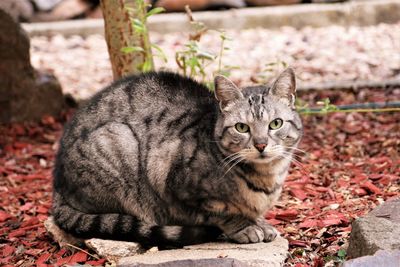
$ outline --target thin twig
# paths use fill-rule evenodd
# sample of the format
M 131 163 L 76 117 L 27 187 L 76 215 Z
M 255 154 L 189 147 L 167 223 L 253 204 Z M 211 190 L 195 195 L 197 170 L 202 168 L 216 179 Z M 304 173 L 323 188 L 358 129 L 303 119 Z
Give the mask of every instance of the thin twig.
M 99 257 L 86 251 L 86 250 L 80 248 L 69 243 L 65 243 L 65 245 L 69 246 L 75 249 L 85 253 L 90 256 L 98 260 L 100 259 Z

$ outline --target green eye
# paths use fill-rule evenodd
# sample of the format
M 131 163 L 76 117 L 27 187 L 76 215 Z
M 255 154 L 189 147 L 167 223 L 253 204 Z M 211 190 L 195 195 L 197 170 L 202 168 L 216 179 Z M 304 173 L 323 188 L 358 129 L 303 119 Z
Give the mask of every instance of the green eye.
M 248 125 L 243 123 L 237 123 L 235 126 L 235 128 L 238 132 L 243 133 L 249 132 L 249 130 L 250 130 Z
M 281 128 L 282 124 L 283 124 L 283 120 L 278 118 L 278 119 L 273 120 L 269 125 L 269 128 L 273 130 L 275 130 Z

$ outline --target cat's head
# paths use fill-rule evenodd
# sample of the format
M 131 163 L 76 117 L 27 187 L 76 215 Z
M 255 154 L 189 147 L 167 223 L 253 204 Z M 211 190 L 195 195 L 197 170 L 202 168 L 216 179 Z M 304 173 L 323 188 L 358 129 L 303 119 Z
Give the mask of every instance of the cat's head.
M 215 95 L 219 103 L 221 112 L 216 125 L 215 136 L 222 151 L 234 162 L 241 160 L 248 162 L 261 163 L 266 163 L 281 158 L 290 158 L 293 150 L 297 145 L 302 135 L 302 124 L 294 105 L 296 88 L 295 79 L 295 75 L 292 69 L 288 68 L 280 74 L 278 78 L 269 86 L 257 86 L 247 87 L 240 89 L 232 82 L 224 76 L 217 76 L 215 79 Z

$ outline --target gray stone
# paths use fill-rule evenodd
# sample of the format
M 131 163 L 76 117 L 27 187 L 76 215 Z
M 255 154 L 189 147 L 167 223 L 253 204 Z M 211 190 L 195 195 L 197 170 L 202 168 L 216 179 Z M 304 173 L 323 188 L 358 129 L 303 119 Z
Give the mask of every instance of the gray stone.
M 108 240 L 93 238 L 84 241 L 87 247 L 88 247 L 95 251 L 99 255 L 109 260 L 114 261 L 118 260 L 119 258 L 133 256 L 144 252 L 140 245 L 137 243 L 120 241 Z
M 12 19 L 10 15 L 2 10 L 0 10 L 0 106 L 0 122 L 14 122 L 35 120 L 39 120 L 45 115 L 58 115 L 64 105 L 64 101 L 61 88 L 55 77 L 50 74 L 41 73 L 33 69 L 30 62 L 30 56 L 29 49 L 30 45 L 29 38 L 19 24 Z
M 150 251 L 130 257 L 122 258 L 118 261 L 117 266 L 256 266 L 269 267 L 282 266 L 287 256 L 288 248 L 288 241 L 279 236 L 274 241 L 267 243 L 239 244 L 223 242 L 215 243 L 208 243 L 190 246 L 187 246 L 181 249 L 177 249 L 156 251 Z
M 347 254 L 350 259 L 368 255 L 372 255 L 379 250 L 393 250 L 400 249 L 400 198 L 386 202 L 365 216 L 357 219 L 352 224 L 352 229 Z
M 390 267 L 399 267 L 400 265 L 400 250 L 396 250 L 388 251 L 380 250 L 377 252 L 372 256 L 365 256 L 355 259 L 350 260 L 345 262 L 342 267 L 375 267 L 379 266 Z
M 179 260 L 156 264 L 148 264 L 136 263 L 128 265 L 118 265 L 121 267 L 216 267 L 214 266 L 223 267 L 249 267 L 249 265 L 238 260 L 229 258 L 218 258 L 216 259 L 211 259 L 189 260 Z

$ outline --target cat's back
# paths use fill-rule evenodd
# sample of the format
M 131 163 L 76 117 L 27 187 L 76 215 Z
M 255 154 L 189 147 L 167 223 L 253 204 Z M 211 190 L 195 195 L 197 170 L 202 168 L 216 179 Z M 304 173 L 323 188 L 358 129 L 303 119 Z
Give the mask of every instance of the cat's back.
M 65 130 L 62 143 L 69 143 L 75 141 L 101 126 L 111 122 L 118 122 L 136 125 L 147 129 L 152 123 L 153 129 L 160 128 L 156 125 L 167 125 L 175 127 L 188 121 L 194 118 L 209 117 L 214 117 L 217 109 L 212 94 L 207 87 L 191 79 L 172 72 L 149 72 L 144 74 L 129 76 L 113 83 L 95 95 L 81 108 L 77 112 Z

